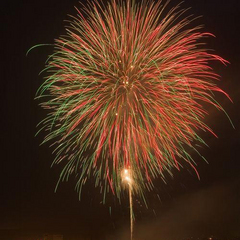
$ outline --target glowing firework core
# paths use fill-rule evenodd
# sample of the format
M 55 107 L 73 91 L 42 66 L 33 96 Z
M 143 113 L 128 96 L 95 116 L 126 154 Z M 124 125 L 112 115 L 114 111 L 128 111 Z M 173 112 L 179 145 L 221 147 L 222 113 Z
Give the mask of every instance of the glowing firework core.
M 130 187 L 132 184 L 132 180 L 131 173 L 130 169 L 125 169 L 122 171 L 122 175 L 123 181 L 127 182 Z

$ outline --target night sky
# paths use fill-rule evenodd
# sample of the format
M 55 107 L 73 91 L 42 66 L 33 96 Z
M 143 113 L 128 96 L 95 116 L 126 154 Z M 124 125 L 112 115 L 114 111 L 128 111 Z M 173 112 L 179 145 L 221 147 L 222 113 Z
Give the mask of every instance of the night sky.
M 40 43 L 52 44 L 54 40 L 64 33 L 65 20 L 70 19 L 68 14 L 73 15 L 77 14 L 74 6 L 82 7 L 77 1 L 71 1 L 43 0 L 41 1 L 21 1 L 17 4 L 12 1 L 3 4 L 1 12 L 3 18 L 1 25 L 3 29 L 1 37 L 2 56 L 1 65 L 1 124 L 2 129 L 1 140 L 1 178 L 0 230 L 19 230 L 23 232 L 32 231 L 76 234 L 93 239 L 127 239 L 129 221 L 127 195 L 120 206 L 113 198 L 109 197 L 107 205 L 103 205 L 98 190 L 92 187 L 91 182 L 84 188 L 81 201 L 78 200 L 78 195 L 74 190 L 74 178 L 66 183 L 62 183 L 56 193 L 53 192 L 61 170 L 61 165 L 50 168 L 51 163 L 54 158 L 48 145 L 39 146 L 44 137 L 43 133 L 35 137 L 37 123 L 44 118 L 45 113 L 38 105 L 39 101 L 33 100 L 37 89 L 43 81 L 44 74 L 39 76 L 39 72 L 43 69 L 47 58 L 53 52 L 53 46 L 48 46 L 34 49 L 26 56 L 27 50 L 33 46 Z M 239 152 L 240 104 L 240 4 L 240 0 L 187 0 L 181 5 L 185 8 L 192 7 L 188 13 L 197 16 L 203 16 L 195 22 L 204 24 L 204 31 L 213 33 L 216 37 L 208 40 L 209 48 L 214 49 L 216 53 L 231 63 L 226 67 L 218 63 L 213 65 L 214 69 L 222 76 L 218 85 L 229 94 L 234 104 L 222 95 L 216 96 L 232 120 L 236 128 L 233 129 L 225 114 L 209 107 L 210 114 L 206 119 L 207 124 L 214 130 L 218 138 L 206 133 L 200 134 L 209 146 L 202 148 L 201 153 L 208 159 L 209 165 L 197 156 L 193 155 L 196 160 L 201 180 L 199 181 L 191 168 L 174 172 L 174 178 L 167 177 L 167 185 L 160 180 L 156 183 L 159 189 L 152 193 L 148 193 L 149 209 L 142 206 L 136 198 L 134 202 L 134 209 L 136 216 L 136 234 L 139 240 L 147 239 L 152 240 L 160 239 L 171 240 L 189 236 L 240 236 L 240 156 Z M 172 0 L 170 5 L 175 5 L 181 1 Z M 156 198 L 156 193 L 160 195 L 161 201 Z M 109 209 L 110 205 L 112 206 L 110 216 Z

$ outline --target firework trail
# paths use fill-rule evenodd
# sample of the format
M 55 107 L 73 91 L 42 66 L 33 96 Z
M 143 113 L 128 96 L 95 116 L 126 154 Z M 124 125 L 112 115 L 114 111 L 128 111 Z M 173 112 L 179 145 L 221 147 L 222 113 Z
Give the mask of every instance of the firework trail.
M 132 187 L 134 183 L 133 182 L 132 173 L 131 169 L 123 169 L 122 174 L 122 176 L 123 182 L 127 183 L 128 187 L 129 200 L 130 216 L 130 234 L 131 240 L 133 239 L 133 232 L 134 224 L 133 211 L 132 194 Z
M 171 173 L 173 168 L 181 169 L 183 162 L 188 162 L 195 170 L 195 164 L 187 149 L 199 151 L 194 147 L 196 143 L 205 144 L 203 139 L 198 135 L 200 131 L 208 131 L 214 134 L 210 128 L 204 123 L 204 118 L 207 113 L 203 106 L 204 102 L 210 104 L 220 110 L 224 110 L 214 98 L 214 92 L 219 92 L 229 97 L 226 93 L 216 86 L 215 81 L 220 77 L 209 67 L 209 62 L 214 60 L 226 63 L 224 59 L 207 51 L 203 46 L 204 39 L 213 34 L 201 32 L 201 27 L 191 27 L 193 18 L 189 17 L 183 17 L 185 10 L 181 10 L 179 5 L 169 11 L 166 10 L 167 4 L 152 1 L 139 4 L 129 0 L 125 1 L 112 0 L 106 6 L 96 1 L 88 4 L 79 11 L 77 17 L 73 17 L 69 25 L 66 29 L 66 35 L 56 40 L 54 53 L 50 58 L 46 67 L 47 77 L 38 92 L 42 107 L 48 110 L 48 115 L 41 123 L 46 135 L 44 142 L 52 142 L 55 147 L 56 156 L 54 163 L 65 163 L 59 182 L 67 180 L 72 173 L 77 179 L 76 187 L 80 193 L 83 185 L 90 178 L 95 179 L 95 185 L 100 187 L 104 200 L 107 192 L 112 192 L 120 199 L 122 188 L 120 171 L 125 168 L 130 168 L 134 174 L 133 178 L 137 186 L 132 188 L 142 194 L 144 188 L 149 190 L 153 188 L 153 179 L 159 177 L 164 178 L 164 173 Z

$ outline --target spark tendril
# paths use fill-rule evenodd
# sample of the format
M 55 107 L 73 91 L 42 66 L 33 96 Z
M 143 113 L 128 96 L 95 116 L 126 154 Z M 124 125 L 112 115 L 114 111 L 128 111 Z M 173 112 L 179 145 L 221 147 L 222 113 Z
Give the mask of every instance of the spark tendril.
M 213 34 L 201 32 L 201 27 L 191 28 L 192 17 L 182 17 L 186 10 L 180 10 L 179 5 L 167 12 L 166 5 L 160 1 L 156 3 L 152 1 L 139 4 L 129 0 L 123 1 L 112 0 L 106 7 L 96 1 L 91 3 L 80 12 L 77 8 L 78 13 L 77 17 L 73 17 L 70 26 L 66 28 L 66 34 L 55 41 L 55 53 L 50 57 L 45 70 L 48 76 L 38 92 L 42 107 L 49 110 L 48 116 L 42 121 L 42 130 L 47 132 L 44 142 L 54 142 L 56 156 L 54 163 L 64 162 L 65 166 L 60 176 L 59 182 L 67 180 L 73 173 L 77 179 L 76 188 L 81 192 L 82 187 L 89 177 L 94 177 L 96 186 L 100 186 L 105 198 L 107 192 L 112 192 L 120 199 L 122 188 L 121 170 L 130 168 L 134 174 L 134 183 L 138 185 L 133 190 L 143 196 L 144 187 L 151 190 L 153 186 L 153 179 L 159 177 L 164 178 L 165 172 L 171 173 L 172 169 L 176 168 L 180 170 L 182 161 L 188 162 L 195 170 L 195 164 L 191 156 L 186 149 L 191 149 L 198 153 L 194 143 L 205 144 L 203 139 L 198 135 L 200 130 L 213 132 L 204 122 L 204 118 L 207 113 L 203 106 L 204 102 L 212 105 L 218 109 L 224 111 L 220 104 L 214 99 L 214 92 L 219 92 L 230 97 L 214 83 L 219 77 L 209 66 L 209 61 L 219 61 L 226 65 L 227 61 L 203 48 L 204 39 Z

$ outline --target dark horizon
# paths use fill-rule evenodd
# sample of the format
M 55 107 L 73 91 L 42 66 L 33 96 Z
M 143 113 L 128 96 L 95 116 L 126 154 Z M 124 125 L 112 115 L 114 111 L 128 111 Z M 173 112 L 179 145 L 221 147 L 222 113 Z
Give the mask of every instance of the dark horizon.
M 114 236 L 120 240 L 128 236 L 129 226 L 128 200 L 126 195 L 121 206 L 114 197 L 109 196 L 106 205 L 102 205 L 99 190 L 94 188 L 90 182 L 84 187 L 81 201 L 78 200 L 78 194 L 74 190 L 75 184 L 73 176 L 68 183 L 61 183 L 56 193 L 54 191 L 61 169 L 61 164 L 50 168 L 54 156 L 47 144 L 40 146 L 44 134 L 34 137 L 37 130 L 36 125 L 44 118 L 46 113 L 38 106 L 39 102 L 34 99 L 36 91 L 42 82 L 44 75 L 38 75 L 43 68 L 46 60 L 53 50 L 52 46 L 39 47 L 33 50 L 26 56 L 28 49 L 39 43 L 52 44 L 54 40 L 64 33 L 65 20 L 70 19 L 68 15 L 77 15 L 74 6 L 81 7 L 78 1 L 70 1 L 44 0 L 40 2 L 23 3 L 5 2 L 3 6 L 3 58 L 3 72 L 1 92 L 2 112 L 2 155 L 1 160 L 3 164 L 1 178 L 2 190 L 0 212 L 0 230 L 4 231 L 13 230 L 24 231 L 63 232 L 81 233 L 85 236 L 90 236 L 94 239 L 110 239 Z M 155 180 L 159 187 L 154 193 L 147 193 L 149 204 L 148 210 L 135 198 L 134 203 L 134 209 L 136 216 L 136 231 L 139 240 L 146 239 L 153 240 L 158 239 L 173 240 L 184 236 L 197 235 L 202 232 L 206 235 L 212 234 L 224 237 L 240 236 L 240 156 L 239 152 L 240 106 L 240 22 L 239 18 L 240 4 L 239 0 L 213 0 L 209 1 L 197 0 L 193 1 L 185 0 L 182 4 L 183 8 L 191 7 L 188 13 L 203 17 L 195 21 L 204 25 L 203 31 L 213 33 L 216 37 L 208 40 L 208 45 L 214 52 L 230 62 L 227 66 L 216 64 L 212 65 L 217 73 L 221 75 L 221 80 L 216 84 L 228 93 L 233 101 L 233 105 L 224 95 L 218 95 L 217 99 L 226 111 L 234 124 L 234 130 L 225 114 L 211 107 L 210 114 L 206 119 L 207 124 L 214 130 L 218 138 L 203 132 L 199 133 L 206 141 L 209 147 L 202 148 L 201 154 L 208 160 L 208 164 L 195 154 L 201 181 L 191 169 L 174 170 L 174 178 L 167 176 L 167 184 L 160 180 Z M 170 6 L 174 6 L 181 1 L 171 0 Z M 161 201 L 155 195 L 159 194 Z

